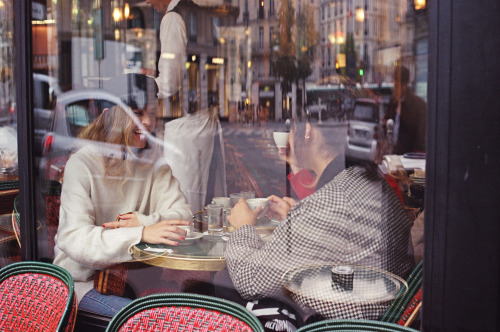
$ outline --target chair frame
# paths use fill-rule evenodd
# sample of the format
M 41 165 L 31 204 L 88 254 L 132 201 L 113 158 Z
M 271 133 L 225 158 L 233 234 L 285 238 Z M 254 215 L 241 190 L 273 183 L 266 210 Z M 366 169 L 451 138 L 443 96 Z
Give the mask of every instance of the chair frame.
M 211 296 L 187 293 L 169 293 L 167 294 L 155 294 L 136 299 L 126 306 L 115 315 L 107 327 L 106 332 L 118 332 L 123 325 L 134 315 L 138 313 L 149 309 L 168 306 L 185 307 L 199 308 L 216 311 L 230 315 L 244 322 L 255 332 L 263 332 L 264 328 L 260 322 L 252 313 L 242 306 L 233 302 Z
M 74 310 L 75 319 L 76 315 L 78 304 L 74 290 L 74 284 L 73 279 L 69 273 L 64 269 L 58 266 L 52 264 L 32 261 L 26 261 L 11 264 L 6 266 L 0 270 L 0 284 L 10 277 L 26 273 L 43 274 L 49 275 L 62 281 L 68 288 L 68 299 L 63 313 L 61 317 L 56 331 L 66 331 L 70 321 L 73 310 L 72 306 L 75 306 Z M 76 319 L 72 320 L 72 326 L 68 329 L 72 332 Z
M 422 286 L 422 279 L 423 261 L 420 261 L 415 267 L 412 271 L 407 279 L 408 289 L 406 293 L 392 302 L 380 320 L 381 322 L 397 323 L 404 313 L 407 307 Z M 404 326 L 408 326 L 412 323 L 421 307 L 421 303 L 406 322 Z
M 355 320 L 347 319 L 341 320 L 329 320 L 313 323 L 300 328 L 295 332 L 316 332 L 339 331 L 348 332 L 346 331 L 365 332 L 418 332 L 416 330 L 393 323 L 384 322 L 369 320 Z

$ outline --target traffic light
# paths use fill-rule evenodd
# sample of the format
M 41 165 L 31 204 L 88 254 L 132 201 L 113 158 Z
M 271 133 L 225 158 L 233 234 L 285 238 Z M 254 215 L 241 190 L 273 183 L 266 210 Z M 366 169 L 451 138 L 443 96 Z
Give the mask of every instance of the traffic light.
M 364 71 L 361 67 L 359 70 L 359 76 L 363 76 L 364 75 Z
M 340 66 L 338 61 L 335 62 L 336 73 L 339 74 L 340 74 L 341 70 L 340 72 Z

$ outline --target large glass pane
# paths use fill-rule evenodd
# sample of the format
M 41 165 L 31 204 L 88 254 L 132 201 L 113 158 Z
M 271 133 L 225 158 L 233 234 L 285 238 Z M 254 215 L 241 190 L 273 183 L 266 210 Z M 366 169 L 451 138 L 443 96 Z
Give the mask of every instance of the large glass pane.
M 16 239 L 15 224 L 17 214 L 13 214 L 14 210 L 14 202 L 19 193 L 18 168 L 17 129 L 15 93 L 14 60 L 13 30 L 14 31 L 13 1 L 0 1 L 0 268 L 10 263 L 20 260 L 20 252 L 19 243 Z
M 246 306 L 248 298 L 273 298 L 260 304 L 282 306 L 298 318 L 288 323 L 299 327 L 307 306 L 324 318 L 355 317 L 378 319 L 383 313 L 421 256 L 422 235 L 411 238 L 411 230 L 420 235 L 425 187 L 425 129 L 428 37 L 426 6 L 417 8 L 407 0 L 340 1 L 336 0 L 226 1 L 174 1 L 76 0 L 33 2 L 33 74 L 37 183 L 38 260 L 51 261 L 69 270 L 75 280 L 82 310 L 94 308 L 84 297 L 93 288 L 129 299 L 156 292 L 187 291 L 226 297 Z M 340 315 L 333 302 L 321 308 L 285 294 L 281 279 L 285 272 L 304 271 L 314 281 L 307 268 L 308 264 L 341 264 L 339 271 L 351 271 L 364 286 L 357 289 L 363 305 L 355 307 L 350 296 L 342 297 L 353 312 Z M 374 294 L 383 297 L 383 304 L 375 306 Z M 210 203 L 217 205 L 213 214 L 205 212 Z M 250 210 L 263 203 L 265 213 Z M 112 276 L 122 283 L 113 289 Z

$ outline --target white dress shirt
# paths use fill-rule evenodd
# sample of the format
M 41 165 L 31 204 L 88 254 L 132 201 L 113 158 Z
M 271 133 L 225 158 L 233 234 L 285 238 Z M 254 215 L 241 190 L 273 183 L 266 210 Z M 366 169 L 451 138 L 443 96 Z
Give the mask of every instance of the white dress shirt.
M 185 69 L 187 40 L 187 34 L 185 24 L 183 19 L 179 14 L 172 11 L 181 0 L 173 0 L 169 5 L 160 25 L 160 31 L 161 53 L 158 66 L 159 74 L 156 80 L 159 89 L 158 98 L 167 98 L 175 94 L 181 89 L 182 79 L 182 74 Z

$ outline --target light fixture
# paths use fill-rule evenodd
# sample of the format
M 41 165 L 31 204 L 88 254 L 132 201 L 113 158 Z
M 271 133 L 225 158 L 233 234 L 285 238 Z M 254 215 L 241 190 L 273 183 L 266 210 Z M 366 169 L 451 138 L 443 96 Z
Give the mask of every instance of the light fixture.
M 427 8 L 426 7 L 426 0 L 414 0 L 414 4 L 415 10 L 419 10 Z
M 125 3 L 124 8 L 124 15 L 125 19 L 128 19 L 130 15 L 130 8 L 128 3 Z
M 119 22 L 121 19 L 121 12 L 119 8 L 115 8 L 113 12 L 113 15 L 112 15 L 115 22 Z
M 365 15 L 364 10 L 365 9 L 357 7 L 359 8 L 356 8 L 355 17 L 356 17 L 356 21 L 361 22 L 363 22 L 365 18 Z M 414 0 L 416 1 L 418 0 Z
M 222 65 L 224 64 L 224 59 L 222 58 L 213 58 L 212 61 L 213 64 L 217 64 Z

